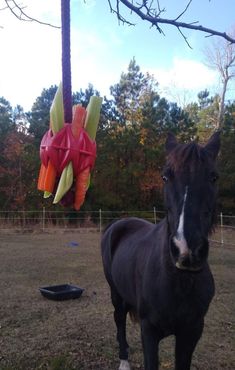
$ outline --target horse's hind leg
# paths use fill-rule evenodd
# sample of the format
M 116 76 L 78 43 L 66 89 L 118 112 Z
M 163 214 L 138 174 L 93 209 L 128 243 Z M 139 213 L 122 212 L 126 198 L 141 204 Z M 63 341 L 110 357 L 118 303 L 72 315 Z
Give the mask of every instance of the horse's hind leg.
M 128 310 L 128 309 L 127 305 L 116 291 L 116 290 L 111 288 L 111 297 L 114 308 L 114 319 L 116 324 L 117 330 L 117 340 L 119 344 L 119 353 L 120 365 L 119 370 L 130 370 L 130 367 L 128 361 L 128 349 L 129 347 L 126 338 L 126 318 Z

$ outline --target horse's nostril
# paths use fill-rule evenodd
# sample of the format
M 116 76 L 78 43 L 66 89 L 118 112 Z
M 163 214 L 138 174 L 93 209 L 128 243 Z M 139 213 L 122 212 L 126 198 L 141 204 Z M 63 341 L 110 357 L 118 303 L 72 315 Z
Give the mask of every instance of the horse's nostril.
M 186 267 L 190 265 L 191 264 L 191 260 L 189 252 L 188 254 L 184 254 L 180 256 L 179 261 L 182 266 Z
M 177 237 L 172 237 L 171 250 L 171 255 L 173 259 L 175 266 L 180 269 L 194 271 L 201 269 L 208 256 L 208 241 L 206 238 L 195 235 L 194 234 L 194 238 L 189 239 L 187 243 L 186 240 L 177 239 Z

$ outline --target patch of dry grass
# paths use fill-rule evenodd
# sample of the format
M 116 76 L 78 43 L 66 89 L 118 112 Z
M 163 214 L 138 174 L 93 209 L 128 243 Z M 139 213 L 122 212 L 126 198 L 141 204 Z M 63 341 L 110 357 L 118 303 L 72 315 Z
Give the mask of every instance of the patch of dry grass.
M 117 348 L 113 318 L 113 310 L 110 302 L 109 291 L 103 275 L 100 253 L 99 233 L 60 233 L 53 234 L 16 234 L 0 236 L 0 370 L 93 370 L 112 370 L 118 368 Z M 211 264 L 217 287 L 217 292 L 206 319 L 204 334 L 195 352 L 192 369 L 213 370 L 234 369 L 235 358 L 234 349 L 234 333 L 232 329 L 234 318 L 235 251 L 231 248 L 211 247 Z M 80 299 L 58 302 L 48 300 L 42 297 L 38 290 L 40 286 L 59 284 L 69 282 L 78 285 L 86 289 Z M 139 328 L 128 322 L 131 364 L 133 370 L 142 369 L 142 353 L 139 335 Z M 161 343 L 161 369 L 173 369 L 173 339 L 169 338 Z M 67 246 L 70 241 L 75 241 L 80 244 L 76 247 Z

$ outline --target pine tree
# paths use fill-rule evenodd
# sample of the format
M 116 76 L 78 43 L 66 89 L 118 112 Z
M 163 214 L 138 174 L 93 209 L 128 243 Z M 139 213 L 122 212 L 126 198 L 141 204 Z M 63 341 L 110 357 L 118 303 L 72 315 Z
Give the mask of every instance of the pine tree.
M 35 145 L 39 148 L 42 137 L 49 128 L 50 116 L 50 108 L 56 92 L 58 87 L 54 85 L 47 89 L 43 89 L 41 94 L 36 100 L 32 107 L 32 111 L 28 113 L 29 129 L 29 133 L 33 134 L 35 141 Z

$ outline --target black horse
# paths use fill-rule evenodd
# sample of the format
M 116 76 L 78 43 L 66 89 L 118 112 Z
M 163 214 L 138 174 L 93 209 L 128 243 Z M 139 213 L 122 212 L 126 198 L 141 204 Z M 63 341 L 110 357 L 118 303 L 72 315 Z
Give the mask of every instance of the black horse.
M 194 349 L 202 333 L 204 324 L 204 318 L 214 294 L 214 281 L 207 261 L 209 244 L 208 237 L 215 223 L 217 185 L 216 181 L 218 177 L 215 167 L 215 162 L 220 146 L 220 134 L 215 132 L 204 147 L 194 142 L 187 144 L 178 144 L 174 136 L 169 134 L 166 142 L 167 160 L 162 177 L 164 183 L 164 196 L 167 215 L 159 224 L 155 225 L 142 219 L 134 218 L 121 219 L 108 226 L 103 235 L 102 242 L 102 255 L 105 275 L 111 290 L 111 297 L 114 308 L 114 317 L 117 328 L 117 338 L 119 345 L 120 370 L 126 370 L 130 369 L 128 361 L 128 344 L 126 340 L 126 316 L 128 312 L 140 321 L 141 334 L 144 356 L 144 370 L 158 370 L 158 345 L 160 340 L 170 335 L 174 335 L 176 339 L 175 350 L 175 370 L 189 370 Z

